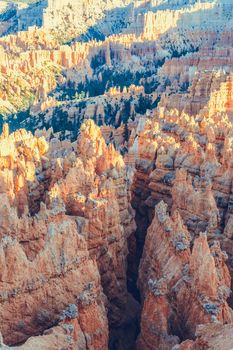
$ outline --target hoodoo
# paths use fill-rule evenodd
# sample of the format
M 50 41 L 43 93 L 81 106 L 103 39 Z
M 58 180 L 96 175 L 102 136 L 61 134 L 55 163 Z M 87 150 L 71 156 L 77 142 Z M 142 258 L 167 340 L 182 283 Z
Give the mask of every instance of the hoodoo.
M 232 186 L 233 176 L 233 3 L 229 0 L 74 0 L 1 1 L 0 10 L 0 349 L 28 350 L 233 350 L 233 190 Z

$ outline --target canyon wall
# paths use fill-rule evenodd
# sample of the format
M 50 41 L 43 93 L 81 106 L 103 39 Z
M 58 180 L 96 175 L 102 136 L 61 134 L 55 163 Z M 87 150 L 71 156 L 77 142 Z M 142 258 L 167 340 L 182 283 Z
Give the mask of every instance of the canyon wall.
M 133 211 L 130 205 L 123 159 L 112 147 L 106 145 L 100 131 L 91 120 L 83 126 L 78 143 L 72 144 L 68 142 L 48 144 L 43 137 L 37 138 L 22 129 L 11 135 L 6 124 L 1 139 L 1 301 L 0 305 L 2 337 L 5 343 L 12 345 L 22 342 L 30 336 L 39 334 L 47 328 L 52 326 L 60 320 L 64 322 L 72 310 L 76 310 L 68 323 L 63 324 L 53 331 L 67 334 L 67 338 L 82 349 L 106 349 L 108 345 L 108 328 L 119 327 L 123 324 L 133 326 L 135 315 L 125 314 L 120 310 L 137 306 L 126 290 L 126 277 L 127 238 L 135 228 Z M 48 333 L 44 336 L 49 339 L 55 337 Z M 30 340 L 28 344 L 33 344 L 34 340 Z
M 129 151 L 131 158 L 135 160 L 136 170 L 132 183 L 133 203 L 136 213 L 137 230 L 135 235 L 136 249 L 132 244 L 130 261 L 136 260 L 139 267 L 139 274 L 134 276 L 133 284 L 137 282 L 142 300 L 141 332 L 138 339 L 138 349 L 173 349 L 199 346 L 188 341 L 178 347 L 181 340 L 198 338 L 198 324 L 207 324 L 207 334 L 210 323 L 232 323 L 231 294 L 232 284 L 231 213 L 231 183 L 232 179 L 231 162 L 231 107 L 231 94 L 227 92 L 231 89 L 230 78 L 226 82 L 221 83 L 216 93 L 210 95 L 208 105 L 213 108 L 202 108 L 196 118 L 184 111 L 166 109 L 161 102 L 157 111 L 143 122 L 142 126 L 134 135 Z M 220 96 L 223 106 L 216 102 L 216 96 Z
M 232 222 L 232 94 L 232 31 L 233 5 L 228 1 L 163 0 L 143 1 L 73 2 L 52 0 L 43 12 L 43 26 L 30 20 L 30 14 L 42 14 L 43 2 L 16 13 L 20 31 L 15 30 L 15 14 L 9 17 L 9 9 L 4 7 L 0 15 L 1 22 L 0 33 L 16 32 L 0 38 L 0 126 L 3 130 L 0 139 L 0 291 L 0 347 L 28 349 L 106 349 L 143 350 L 232 349 L 233 300 L 231 293 L 233 285 Z M 3 124 L 7 117 L 9 125 Z

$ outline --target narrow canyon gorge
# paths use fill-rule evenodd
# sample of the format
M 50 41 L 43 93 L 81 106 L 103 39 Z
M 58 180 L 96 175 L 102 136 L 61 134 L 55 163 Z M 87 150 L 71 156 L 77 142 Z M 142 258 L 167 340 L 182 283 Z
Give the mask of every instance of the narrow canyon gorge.
M 0 3 L 0 332 L 0 350 L 233 350 L 233 64 L 233 5 L 231 0 L 73 0 L 61 0 L 11 1 Z
M 221 154 L 214 152 L 216 137 L 214 128 L 201 129 L 203 136 L 212 138 L 204 150 L 189 133 L 188 141 L 179 140 L 179 132 L 166 131 L 170 121 L 155 115 L 138 135 L 136 155 L 134 144 L 124 158 L 111 145 L 107 145 L 99 128 L 90 119 L 83 124 L 77 142 L 54 141 L 49 144 L 43 136 L 36 137 L 22 129 L 10 135 L 8 124 L 4 125 L 0 143 L 1 155 L 1 273 L 1 331 L 5 344 L 24 349 L 40 349 L 44 342 L 45 349 L 58 349 L 65 345 L 67 349 L 97 349 L 104 348 L 117 349 L 144 349 L 169 349 L 195 345 L 194 339 L 199 325 L 206 326 L 199 331 L 208 334 L 208 327 L 233 323 L 233 311 L 231 307 L 231 257 L 232 251 L 230 174 L 232 149 L 229 135 L 222 141 Z M 134 153 L 136 169 L 132 174 L 132 161 Z M 177 127 L 187 130 L 179 124 L 179 117 Z M 216 122 L 215 129 L 220 130 Z M 207 170 L 209 176 L 203 174 Z

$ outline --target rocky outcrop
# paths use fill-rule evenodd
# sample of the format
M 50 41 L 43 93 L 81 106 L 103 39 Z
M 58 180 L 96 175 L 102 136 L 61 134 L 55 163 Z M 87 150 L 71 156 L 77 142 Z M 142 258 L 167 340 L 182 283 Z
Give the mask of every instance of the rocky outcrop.
M 27 30 L 1 38 L 1 75 L 2 87 L 0 95 L 0 114 L 11 115 L 12 126 L 23 127 L 29 123 L 32 130 L 43 127 L 53 127 L 56 133 L 61 131 L 61 138 L 69 137 L 73 130 L 79 128 L 84 116 L 84 103 L 87 108 L 87 112 L 100 125 L 104 124 L 118 126 L 123 122 L 134 119 L 137 114 L 145 114 L 147 109 L 155 109 L 160 98 L 163 106 L 170 110 L 174 108 L 183 109 L 188 113 L 196 113 L 207 105 L 210 94 L 215 94 L 216 87 L 224 81 L 232 64 L 230 58 L 232 39 L 230 31 L 226 24 L 232 19 L 232 10 L 229 4 L 208 2 L 203 3 L 182 1 L 176 3 L 164 2 L 122 0 L 117 2 L 108 1 L 106 6 L 101 0 L 96 3 L 77 1 L 70 4 L 66 1 L 49 1 L 48 6 L 44 12 L 44 28 L 31 27 Z M 102 103 L 105 98 L 104 93 L 117 84 L 120 86 L 128 106 L 121 106 L 119 113 L 108 105 L 103 112 Z M 128 87 L 132 84 L 146 90 L 139 100 L 132 103 L 133 97 L 128 102 L 127 90 L 123 90 L 124 86 Z M 65 28 L 63 31 L 49 30 L 56 27 Z M 19 110 L 21 112 L 18 119 L 13 117 Z M 219 72 L 222 66 L 226 67 L 225 72 Z M 38 13 L 43 5 L 42 1 L 38 6 Z M 73 135 L 73 140 L 77 138 L 77 133 Z M 77 38 L 78 33 L 85 35 Z M 190 86 L 190 95 L 186 92 Z M 58 113 L 60 121 L 56 122 Z M 207 15 L 209 22 L 204 21 Z M 129 102 L 132 108 L 128 110 Z M 56 130 L 59 124 L 61 130 Z
M 75 304 L 70 304 L 63 312 L 60 318 L 64 320 L 57 325 L 43 332 L 43 335 L 32 337 L 21 346 L 11 347 L 6 346 L 2 343 L 0 344 L 2 349 L 19 349 L 23 350 L 36 349 L 42 349 L 40 348 L 51 350 L 60 348 L 69 350 L 77 348 L 81 350 L 107 348 L 107 338 L 103 339 L 103 336 L 107 336 L 101 327 L 105 327 L 105 324 L 101 323 L 99 316 L 101 311 L 93 301 L 95 297 L 90 291 L 85 291 L 81 296 L 82 301 L 78 309 Z M 87 315 L 92 315 L 91 318 Z
M 64 30 L 76 30 L 76 35 L 84 34 L 90 28 L 96 26 L 95 30 L 98 31 L 100 36 L 112 34 L 112 29 L 114 33 L 114 26 L 111 22 L 111 18 L 120 28 L 119 20 L 120 14 L 126 21 L 130 16 L 127 7 L 134 2 L 130 0 L 118 0 L 117 2 L 109 1 L 107 3 L 101 0 L 94 2 L 90 0 L 86 2 L 82 0 L 75 0 L 72 4 L 66 0 L 59 1 L 49 0 L 48 2 L 48 6 L 44 12 L 43 21 L 43 27 L 48 30 L 53 30 L 61 27 Z
M 232 224 L 232 26 L 232 6 L 228 1 L 206 2 L 175 0 L 132 1 L 84 2 L 80 0 L 70 3 L 66 1 L 50 1 L 44 15 L 44 28 L 34 27 L 0 38 L 0 114 L 9 116 L 10 128 L 16 130 L 22 125 L 36 132 L 36 137 L 22 129 L 10 134 L 8 125 L 4 125 L 0 141 L 0 312 L 3 341 L 9 345 L 21 344 L 22 349 L 41 347 L 93 349 L 132 349 L 138 331 L 139 301 L 142 309 L 140 334 L 137 341 L 138 349 L 179 349 L 217 346 L 221 342 L 220 333 L 228 335 L 232 321 L 231 279 L 233 275 Z M 8 30 L 8 22 L 4 20 L 0 30 Z M 216 329 L 216 338 L 208 336 Z M 22 16 L 29 14 L 28 9 L 21 12 Z M 91 118 L 102 127 L 97 128 Z M 54 30 L 58 26 L 64 30 Z
M 0 308 L 1 318 L 1 330 L 4 340 L 8 344 L 16 344 L 25 340 L 31 335 L 40 333 L 46 328 L 57 323 L 63 311 L 69 304 L 75 304 L 79 310 L 79 298 L 81 307 L 77 327 L 82 328 L 82 318 L 85 319 L 85 328 L 82 332 L 84 337 L 90 338 L 87 348 L 107 347 L 108 339 L 108 327 L 105 306 L 105 300 L 100 283 L 100 277 L 96 263 L 90 258 L 85 240 L 81 232 L 77 232 L 77 224 L 74 219 L 69 219 L 62 211 L 58 214 L 42 210 L 37 216 L 33 223 L 33 230 L 38 233 L 40 228 L 40 236 L 32 242 L 33 237 L 24 237 L 31 242 L 17 241 L 17 237 L 3 236 L 1 244 L 1 259 L 2 263 L 1 274 L 1 304 Z M 96 333 L 87 328 L 93 324 L 93 314 L 96 318 Z M 82 299 L 88 298 L 89 305 L 82 306 Z M 59 211 L 59 208 L 54 208 L 54 211 Z M 24 227 L 28 224 L 25 219 Z M 88 309 L 90 312 L 88 317 Z
M 204 325 L 198 326 L 196 334 L 196 341 L 190 341 L 190 340 L 183 342 L 180 346 L 174 347 L 174 350 L 185 350 L 210 349 L 216 350 L 220 347 L 224 350 L 229 350 L 232 346 L 232 325 L 226 325 L 222 326 L 221 324 L 213 324 L 209 325 Z
M 160 202 L 155 208 L 155 216 L 147 234 L 143 254 L 140 265 L 138 285 L 144 300 L 141 321 L 141 331 L 138 341 L 138 349 L 171 349 L 180 339 L 194 338 L 197 325 L 214 322 L 231 323 L 233 319 L 233 312 L 226 302 L 230 292 L 230 276 L 225 261 L 227 257 L 221 250 L 218 241 L 209 248 L 206 234 L 201 233 L 199 238 L 196 238 L 192 247 L 189 233 L 183 223 L 179 214 L 175 211 L 171 218 L 167 213 L 167 207 L 164 202 Z
M 98 127 L 90 120 L 83 126 L 78 143 L 73 145 L 69 143 L 48 145 L 43 137 L 37 138 L 22 130 L 10 135 L 6 124 L 1 139 L 1 199 L 3 204 L 1 208 L 1 298 L 0 302 L 1 330 L 5 343 L 12 345 L 26 340 L 29 336 L 36 335 L 57 323 L 68 305 L 76 305 L 78 312 L 74 322 L 74 329 L 66 336 L 75 344 L 84 343 L 80 349 L 92 349 L 107 348 L 108 340 L 108 323 L 111 328 L 130 327 L 135 332 L 133 325 L 137 318 L 137 312 L 132 316 L 126 308 L 139 308 L 127 291 L 126 280 L 127 238 L 135 230 L 134 213 L 129 203 L 129 197 L 126 180 L 126 171 L 122 157 L 116 152 L 112 145 L 107 146 Z M 61 332 L 61 343 L 64 331 L 59 327 L 54 329 L 54 333 Z M 38 337 L 29 341 L 36 344 Z M 49 338 L 53 339 L 53 335 L 48 334 Z

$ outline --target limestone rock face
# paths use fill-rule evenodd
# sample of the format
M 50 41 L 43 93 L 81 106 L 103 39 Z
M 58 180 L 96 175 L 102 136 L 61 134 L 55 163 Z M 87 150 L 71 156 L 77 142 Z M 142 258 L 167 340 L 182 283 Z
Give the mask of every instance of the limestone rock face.
M 141 321 L 141 332 L 138 339 L 138 349 L 153 349 L 154 343 L 160 349 L 170 349 L 184 339 L 194 339 L 198 325 L 218 322 L 232 324 L 232 302 L 230 294 L 232 275 L 231 212 L 231 183 L 232 179 L 231 162 L 231 117 L 230 112 L 217 113 L 203 108 L 195 118 L 184 111 L 169 110 L 161 106 L 159 110 L 146 119 L 131 142 L 129 153 L 134 155 L 136 170 L 132 185 L 133 206 L 136 211 L 137 230 L 135 235 L 136 246 L 131 253 L 136 259 L 142 254 L 139 271 L 138 285 L 143 301 L 143 307 Z M 188 347 L 192 342 L 186 341 L 183 345 Z M 149 230 L 145 233 L 148 226 Z
M 132 298 L 128 295 L 126 283 L 127 238 L 135 228 L 133 210 L 130 205 L 126 179 L 126 172 L 123 160 L 113 147 L 106 145 L 99 128 L 90 120 L 83 125 L 78 143 L 73 145 L 57 143 L 50 146 L 43 137 L 35 137 L 23 130 L 10 135 L 6 124 L 1 137 L 1 209 L 0 296 L 1 331 L 5 343 L 12 345 L 22 342 L 30 336 L 39 334 L 48 328 L 58 323 L 67 307 L 74 305 L 78 311 L 70 325 L 61 325 L 42 337 L 35 337 L 24 344 L 25 349 L 35 344 L 52 343 L 54 338 L 58 338 L 58 343 L 53 344 L 54 348 L 61 344 L 65 346 L 68 338 L 71 343 L 81 349 L 108 349 L 108 327 L 120 327 L 123 322 L 134 322 L 127 313 L 122 320 L 123 311 L 129 303 L 134 307 Z
M 222 326 L 221 324 L 213 324 L 209 325 L 204 325 L 198 326 L 196 334 L 197 339 L 194 341 L 189 340 L 182 343 L 178 346 L 173 349 L 184 350 L 188 349 L 192 350 L 197 349 L 211 349 L 216 350 L 220 348 L 224 350 L 229 350 L 232 346 L 232 325 L 226 325 Z
M 103 333 L 101 327 L 105 326 L 99 321 L 99 313 L 100 311 L 96 305 L 88 303 L 90 304 L 85 306 L 85 312 L 83 311 L 77 313 L 77 308 L 74 304 L 70 304 L 68 308 L 68 317 L 57 326 L 52 327 L 48 330 L 44 331 L 43 335 L 32 337 L 26 341 L 22 346 L 10 347 L 1 344 L 1 349 L 18 349 L 22 350 L 41 349 L 56 350 L 60 348 L 68 350 L 77 348 L 81 350 L 107 348 L 107 342 L 103 340 Z M 92 318 L 87 317 L 88 313 L 92 315 Z M 85 331 L 83 331 L 83 327 L 85 327 Z
M 232 124 L 233 118 L 232 32 L 233 8 L 230 0 L 205 1 L 189 0 L 94 0 L 49 0 L 26 6 L 0 4 L 0 125 L 2 132 L 0 139 L 0 319 L 0 343 L 24 349 L 115 349 L 134 350 L 136 337 L 138 349 L 198 349 L 231 347 L 233 267 L 233 198 L 232 194 L 233 144 Z M 8 116 L 9 126 L 2 122 Z M 228 343 L 223 339 L 229 335 Z
M 138 284 L 144 299 L 141 321 L 141 331 L 138 341 L 138 349 L 170 349 L 178 343 L 179 338 L 190 338 L 194 337 L 197 325 L 214 322 L 231 323 L 233 319 L 233 312 L 226 302 L 230 291 L 230 275 L 225 263 L 226 255 L 221 251 L 218 241 L 209 248 L 206 234 L 201 234 L 195 241 L 191 252 L 190 236 L 178 212 L 174 212 L 171 218 L 167 213 L 167 207 L 164 202 L 160 202 L 155 209 L 155 215 L 147 234 L 143 254 L 140 265 Z
M 78 161 L 75 166 L 71 168 L 65 177 L 54 184 L 50 191 L 51 198 L 55 192 L 61 197 L 70 215 L 78 215 L 83 218 L 83 224 L 87 235 L 87 239 L 91 256 L 96 256 L 102 279 L 102 283 L 105 293 L 113 303 L 109 308 L 113 308 L 109 313 L 111 316 L 113 324 L 121 322 L 119 309 L 124 308 L 127 301 L 126 274 L 127 238 L 135 230 L 134 217 L 134 213 L 129 201 L 126 180 L 126 169 L 122 158 L 114 149 L 112 145 L 106 146 L 104 139 L 102 138 L 100 129 L 96 127 L 92 120 L 88 120 L 82 127 L 77 149 L 79 156 Z
M 38 213 L 38 219 L 34 222 L 33 229 L 41 228 L 40 244 L 23 248 L 27 243 L 18 242 L 16 236 L 14 239 L 6 236 L 2 239 L 1 246 L 1 304 L 0 308 L 1 318 L 1 330 L 4 340 L 8 344 L 16 344 L 27 339 L 28 335 L 38 334 L 58 321 L 64 309 L 70 304 L 77 305 L 80 313 L 77 323 L 81 327 L 82 317 L 86 318 L 86 329 L 82 332 L 91 339 L 88 347 L 106 347 L 108 340 L 108 327 L 105 306 L 105 300 L 100 283 L 100 277 L 96 263 L 90 258 L 85 240 L 77 228 L 75 220 L 70 219 L 63 214 L 54 215 L 52 220 L 44 218 L 50 218 L 51 212 Z M 96 316 L 96 329 L 99 333 L 92 332 L 88 327 L 93 321 L 93 311 Z M 90 305 L 82 305 L 82 298 L 88 297 Z M 36 256 L 27 256 L 26 252 L 30 254 Z M 34 252 L 30 251 L 34 248 Z
M 108 12 L 116 12 L 114 18 L 115 22 L 118 19 L 117 14 L 125 11 L 119 11 L 120 8 L 124 8 L 134 1 L 130 0 L 124 0 L 112 1 L 104 2 L 103 0 L 99 0 L 95 2 L 91 0 L 86 1 L 80 0 L 75 0 L 71 3 L 66 0 L 59 1 L 49 0 L 47 8 L 44 12 L 43 19 L 43 27 L 48 30 L 49 29 L 55 29 L 59 28 L 68 29 L 75 28 L 77 33 L 81 34 L 88 30 L 88 28 L 95 25 L 101 27 L 99 28 L 104 34 L 108 34 L 108 25 L 111 29 L 110 19 L 108 19 Z M 102 20 L 104 22 L 102 26 L 98 24 Z

